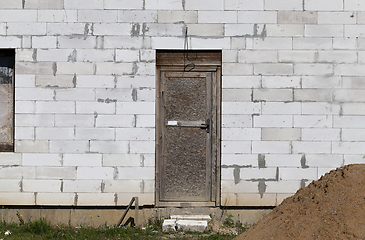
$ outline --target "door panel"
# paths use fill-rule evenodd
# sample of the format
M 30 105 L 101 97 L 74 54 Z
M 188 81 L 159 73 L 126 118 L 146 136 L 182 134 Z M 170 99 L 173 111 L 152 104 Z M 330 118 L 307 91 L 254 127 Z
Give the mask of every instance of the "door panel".
M 209 169 L 211 158 L 211 146 L 209 126 L 205 123 L 210 121 L 211 116 L 211 80 L 209 72 L 162 72 L 162 80 L 164 88 L 164 95 L 163 99 L 164 111 L 163 138 L 162 136 L 163 148 L 162 179 L 160 199 L 168 201 L 210 201 L 210 188 L 211 170 Z
M 157 80 L 156 85 L 156 206 L 219 206 L 220 202 L 220 127 L 221 51 L 193 51 L 197 57 L 194 63 L 188 63 L 194 67 L 186 71 L 185 63 L 192 59 L 183 59 L 187 54 L 183 51 L 156 51 Z

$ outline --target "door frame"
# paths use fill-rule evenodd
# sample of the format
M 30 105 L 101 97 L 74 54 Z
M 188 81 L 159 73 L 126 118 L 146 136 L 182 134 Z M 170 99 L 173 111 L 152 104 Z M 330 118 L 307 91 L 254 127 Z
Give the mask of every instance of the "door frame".
M 156 57 L 156 138 L 156 153 L 155 157 L 156 161 L 155 168 L 155 205 L 159 207 L 181 207 L 220 206 L 221 178 L 221 92 L 221 51 L 194 51 L 188 50 L 190 54 L 196 55 L 193 61 L 186 59 L 187 51 L 179 50 L 156 50 Z M 162 97 L 162 83 L 161 74 L 166 71 L 171 72 L 185 72 L 187 64 L 190 72 L 212 72 L 212 108 L 211 131 L 211 142 L 212 146 L 211 153 L 212 162 L 211 171 L 211 200 L 204 202 L 176 202 L 160 201 L 160 186 L 162 174 L 160 171 L 162 168 L 162 132 L 164 121 L 161 117 L 161 111 L 163 102 Z

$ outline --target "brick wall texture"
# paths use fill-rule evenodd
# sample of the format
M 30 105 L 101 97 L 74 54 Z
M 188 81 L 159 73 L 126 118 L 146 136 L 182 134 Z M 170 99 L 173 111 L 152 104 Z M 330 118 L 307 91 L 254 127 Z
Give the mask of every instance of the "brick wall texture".
M 15 85 L 15 153 L 0 153 L 0 205 L 42 205 L 113 206 L 127 205 L 133 196 L 138 196 L 140 204 L 153 205 L 155 200 L 155 49 L 184 49 L 184 29 L 188 27 L 188 44 L 193 49 L 222 50 L 222 105 L 221 206 L 273 206 L 330 170 L 345 164 L 365 162 L 365 0 L 355 0 L 166 0 L 0 0 L 0 48 L 16 48 Z

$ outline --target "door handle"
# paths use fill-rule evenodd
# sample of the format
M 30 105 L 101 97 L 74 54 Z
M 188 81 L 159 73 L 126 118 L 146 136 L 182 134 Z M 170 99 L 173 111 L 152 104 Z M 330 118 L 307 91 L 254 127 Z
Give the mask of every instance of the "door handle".
M 207 133 L 210 133 L 210 119 L 207 119 L 204 125 L 203 123 L 201 128 L 205 128 Z

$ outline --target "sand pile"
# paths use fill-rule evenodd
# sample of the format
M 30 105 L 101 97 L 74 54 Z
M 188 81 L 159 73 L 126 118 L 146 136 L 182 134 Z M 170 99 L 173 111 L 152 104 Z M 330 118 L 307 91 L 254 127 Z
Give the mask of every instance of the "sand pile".
M 352 164 L 336 169 L 327 174 L 317 181 L 313 181 L 310 185 L 297 191 L 295 195 L 286 199 L 268 215 L 247 231 L 235 238 L 235 240 L 250 239 L 248 240 L 271 239 L 279 240 L 286 239 L 365 239 L 365 164 Z

